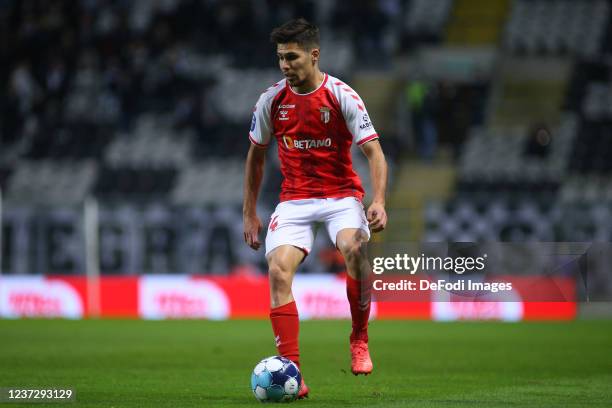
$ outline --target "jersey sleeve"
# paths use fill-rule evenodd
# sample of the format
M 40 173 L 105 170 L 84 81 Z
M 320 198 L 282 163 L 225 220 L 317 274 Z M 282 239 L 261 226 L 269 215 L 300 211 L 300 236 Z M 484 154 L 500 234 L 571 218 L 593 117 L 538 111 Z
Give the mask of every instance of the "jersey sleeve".
M 265 147 L 269 144 L 272 132 L 271 121 L 271 99 L 267 93 L 262 93 L 254 108 L 250 126 L 249 137 L 251 143 L 261 147 Z
M 378 138 L 378 135 L 366 110 L 365 105 L 357 93 L 350 88 L 344 85 L 340 94 L 341 102 L 340 100 L 341 108 L 348 129 L 353 137 L 353 142 L 358 145 L 362 145 L 367 142 Z

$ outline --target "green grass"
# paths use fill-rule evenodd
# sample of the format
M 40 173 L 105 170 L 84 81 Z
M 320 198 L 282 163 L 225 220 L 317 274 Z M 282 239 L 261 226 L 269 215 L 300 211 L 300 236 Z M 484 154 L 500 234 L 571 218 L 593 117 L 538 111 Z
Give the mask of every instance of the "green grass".
M 301 335 L 303 372 L 311 391 L 311 398 L 294 403 L 304 407 L 340 407 L 357 406 L 382 407 L 611 407 L 612 401 L 612 321 L 583 321 L 568 323 L 443 323 L 396 321 L 379 321 L 371 324 L 370 342 L 375 371 L 368 377 L 354 377 L 350 372 L 347 338 L 349 321 L 303 322 Z M 0 322 L 0 387 L 70 386 L 77 390 L 77 403 L 68 406 L 113 407 L 234 407 L 259 406 L 250 391 L 250 372 L 259 359 L 275 353 L 270 325 L 267 321 L 103 321 L 22 320 Z M 35 407 L 57 407 L 65 404 L 36 404 Z

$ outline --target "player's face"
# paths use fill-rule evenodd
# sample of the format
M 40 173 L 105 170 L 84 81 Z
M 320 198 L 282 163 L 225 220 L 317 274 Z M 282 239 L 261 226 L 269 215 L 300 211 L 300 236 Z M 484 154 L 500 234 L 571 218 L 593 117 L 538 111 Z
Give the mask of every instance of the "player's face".
M 315 72 L 315 68 L 319 50 L 315 49 L 309 51 L 302 48 L 296 43 L 289 43 L 285 44 L 277 44 L 277 55 L 279 59 L 279 65 L 281 70 L 285 76 L 291 87 L 299 87 L 305 84 L 312 76 Z

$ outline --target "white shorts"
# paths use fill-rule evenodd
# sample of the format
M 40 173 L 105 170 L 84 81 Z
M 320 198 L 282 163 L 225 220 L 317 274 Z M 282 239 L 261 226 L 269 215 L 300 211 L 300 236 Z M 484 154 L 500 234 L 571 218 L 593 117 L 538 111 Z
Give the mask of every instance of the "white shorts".
M 283 245 L 291 245 L 301 249 L 307 254 L 311 251 L 315 236 L 315 223 L 324 223 L 331 240 L 335 246 L 338 232 L 343 229 L 349 228 L 362 229 L 370 238 L 370 233 L 363 205 L 356 197 L 346 197 L 344 198 L 309 199 L 286 201 L 279 203 L 271 216 L 265 241 L 266 251 L 266 256 L 277 247 Z

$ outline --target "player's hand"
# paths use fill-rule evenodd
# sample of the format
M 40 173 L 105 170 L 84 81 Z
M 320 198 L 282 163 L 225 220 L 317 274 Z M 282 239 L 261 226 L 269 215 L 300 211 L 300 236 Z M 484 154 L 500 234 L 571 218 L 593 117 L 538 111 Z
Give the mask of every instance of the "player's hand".
M 387 215 L 383 204 L 373 202 L 369 207 L 366 214 L 370 229 L 374 232 L 378 232 L 383 231 L 385 227 L 387 222 Z
M 261 243 L 259 239 L 259 234 L 262 228 L 262 224 L 259 218 L 255 215 L 249 216 L 245 215 L 243 218 L 244 228 L 244 239 L 247 245 L 251 247 L 252 249 L 257 250 L 261 247 Z

